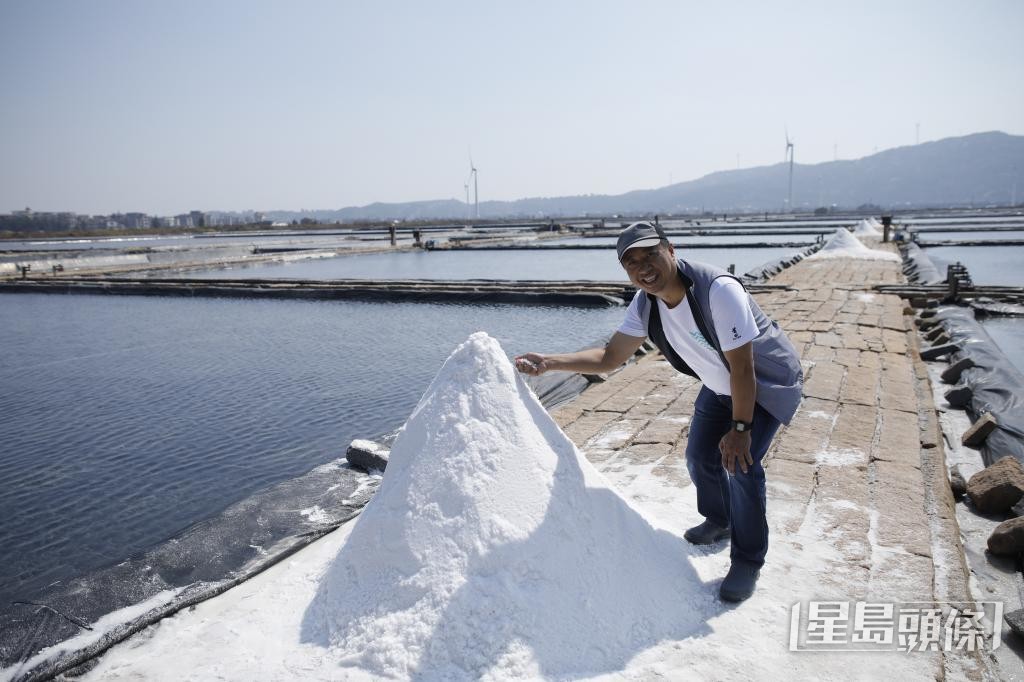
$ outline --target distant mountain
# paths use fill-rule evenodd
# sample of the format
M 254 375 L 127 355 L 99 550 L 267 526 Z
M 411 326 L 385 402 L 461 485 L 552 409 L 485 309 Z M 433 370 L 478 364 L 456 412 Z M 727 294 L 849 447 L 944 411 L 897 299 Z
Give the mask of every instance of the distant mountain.
M 986 132 L 891 149 L 859 159 L 812 164 L 793 164 L 793 207 L 799 211 L 824 206 L 851 208 L 868 203 L 887 208 L 1004 205 L 1024 199 L 1024 137 L 998 132 Z M 788 188 L 788 164 L 781 164 L 712 173 L 699 179 L 648 190 L 637 190 L 618 195 L 590 195 L 481 202 L 481 218 L 542 217 L 652 213 L 664 213 L 783 210 Z M 404 203 L 377 203 L 366 206 L 313 212 L 266 212 L 267 217 L 282 221 L 311 216 L 326 221 L 465 218 L 468 206 L 455 199 Z

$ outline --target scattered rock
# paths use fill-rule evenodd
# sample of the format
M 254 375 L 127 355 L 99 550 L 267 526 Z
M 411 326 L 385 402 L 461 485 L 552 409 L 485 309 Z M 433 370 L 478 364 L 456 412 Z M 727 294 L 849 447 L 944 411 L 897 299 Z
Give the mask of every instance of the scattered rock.
M 997 424 L 995 417 L 990 412 L 986 412 L 962 435 L 962 445 L 969 447 L 980 447 L 990 433 L 996 428 Z
M 945 393 L 944 396 L 949 405 L 955 408 L 962 409 L 966 407 L 970 402 L 974 393 L 971 388 L 967 386 L 956 386 Z
M 959 465 L 955 465 L 951 468 L 949 477 L 951 490 L 955 498 L 959 499 L 967 493 L 967 482 L 960 470 Z
M 961 348 L 956 344 L 942 344 L 921 349 L 920 355 L 923 360 L 934 360 L 957 351 Z
M 985 469 L 974 474 L 967 483 L 967 493 L 978 512 L 989 514 L 1006 512 L 1024 496 L 1024 468 L 1014 457 L 1005 456 Z
M 1024 551 L 1024 518 L 1018 517 L 1006 521 L 998 525 L 994 530 L 988 540 L 988 550 L 994 554 L 1014 556 Z
M 941 373 L 941 380 L 945 383 L 950 384 L 954 384 L 958 382 L 964 370 L 975 366 L 974 361 L 969 357 L 965 357 L 952 364 Z
M 375 471 L 384 471 L 387 465 L 390 452 L 387 448 L 373 441 L 360 439 L 352 440 L 346 452 L 346 458 L 352 466 L 368 472 Z
M 1004 614 L 1004 620 L 1014 633 L 1020 637 L 1024 637 L 1024 609 L 1018 609 Z

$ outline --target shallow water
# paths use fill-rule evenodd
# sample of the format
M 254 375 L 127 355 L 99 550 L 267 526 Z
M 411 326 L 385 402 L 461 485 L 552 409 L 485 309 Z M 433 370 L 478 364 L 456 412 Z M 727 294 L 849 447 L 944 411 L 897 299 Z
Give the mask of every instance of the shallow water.
M 390 279 L 454 279 L 564 280 L 627 281 L 626 277 L 611 248 L 584 250 L 519 251 L 507 250 L 451 251 L 412 251 L 345 256 L 325 259 L 295 261 L 290 263 L 189 271 L 182 273 L 160 273 L 155 276 L 172 277 L 246 279 L 317 279 L 321 280 L 355 278 Z M 753 249 L 710 249 L 676 250 L 683 257 L 724 267 L 734 263 L 739 274 L 768 262 L 796 252 L 792 247 Z
M 392 304 L 322 301 L 283 301 L 9 294 L 0 296 L 0 444 L 0 520 L 0 607 L 45 585 L 123 560 L 260 490 L 340 457 L 352 438 L 374 437 L 400 427 L 446 356 L 473 331 L 486 330 L 509 352 L 576 350 L 614 330 L 625 310 L 497 305 Z
M 970 241 L 975 240 L 1024 240 L 1024 230 L 997 230 L 975 231 L 944 231 L 917 231 L 917 239 L 922 242 L 945 240 Z
M 945 275 L 948 265 L 959 261 L 966 266 L 975 284 L 1014 286 L 1024 286 L 1024 268 L 1020 265 L 1024 256 L 1024 246 L 1015 246 L 1005 247 L 995 246 L 931 247 L 924 249 L 925 254 L 932 260 L 941 274 Z

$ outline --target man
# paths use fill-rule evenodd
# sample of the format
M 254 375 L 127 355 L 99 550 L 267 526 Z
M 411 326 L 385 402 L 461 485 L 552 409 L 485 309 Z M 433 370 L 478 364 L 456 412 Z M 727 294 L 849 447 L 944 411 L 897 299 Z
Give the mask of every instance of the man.
M 518 369 L 525 374 L 536 375 L 552 370 L 592 373 L 612 371 L 629 359 L 646 338 L 650 338 L 676 370 L 699 378 L 703 385 L 696 400 L 686 448 L 687 467 L 696 490 L 699 512 L 706 520 L 685 532 L 684 537 L 693 544 L 709 544 L 731 537 L 731 566 L 719 589 L 721 599 L 738 603 L 752 594 L 769 546 L 765 504 L 765 476 L 761 461 L 781 423 L 789 423 L 801 399 L 803 377 L 797 353 L 777 324 L 765 315 L 737 278 L 714 266 L 679 259 L 661 227 L 643 222 L 631 225 L 620 234 L 616 247 L 619 261 L 638 290 L 619 329 L 605 347 L 566 354 L 528 353 L 515 359 Z

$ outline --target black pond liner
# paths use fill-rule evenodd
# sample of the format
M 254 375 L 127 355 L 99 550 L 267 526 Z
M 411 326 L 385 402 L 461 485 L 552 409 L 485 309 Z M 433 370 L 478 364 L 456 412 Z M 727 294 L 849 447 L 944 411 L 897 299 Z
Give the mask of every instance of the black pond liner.
M 259 573 L 330 532 L 358 514 L 376 488 L 377 479 L 353 469 L 341 460 L 320 466 L 302 476 L 282 482 L 228 507 L 221 514 L 193 525 L 176 536 L 122 562 L 67 581 L 56 583 L 10 604 L 0 616 L 0 666 L 17 681 L 49 679 L 91 660 L 112 646 L 165 617 L 217 595 Z M 18 669 L 41 650 L 85 632 L 103 615 L 146 601 L 166 590 L 180 590 L 172 600 L 113 628 L 94 643 L 54 655 L 31 668 Z M 319 507 L 316 515 L 299 511 Z
M 962 361 L 974 365 L 962 370 L 956 387 L 969 389 L 970 395 L 964 407 L 973 422 L 989 411 L 995 418 L 998 426 L 985 440 L 981 448 L 982 457 L 986 466 L 1007 455 L 1014 456 L 1024 465 L 1024 376 L 1010 361 L 977 320 L 971 307 L 951 306 L 936 307 L 934 318 L 945 330 L 950 342 L 959 348 L 950 357 L 950 366 Z
M 914 283 L 928 285 L 945 283 L 946 277 L 941 274 L 926 252 L 913 242 L 907 242 L 902 245 L 901 249 L 904 262 L 903 270 L 905 275 Z
M 813 245 L 805 249 L 771 260 L 752 269 L 742 275 L 741 279 L 748 282 L 764 282 L 819 250 L 824 246 L 824 242 Z

